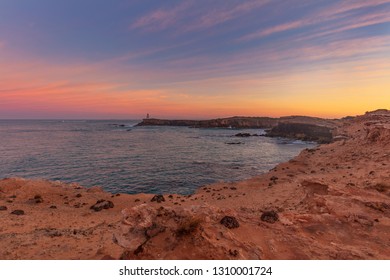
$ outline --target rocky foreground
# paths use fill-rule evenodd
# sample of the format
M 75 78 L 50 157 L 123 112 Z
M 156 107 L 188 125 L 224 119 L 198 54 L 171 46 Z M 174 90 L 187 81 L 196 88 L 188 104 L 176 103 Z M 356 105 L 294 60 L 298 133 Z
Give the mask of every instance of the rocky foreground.
M 108 193 L 97 187 L 88 189 L 75 184 L 12 178 L 0 180 L 0 259 L 390 259 L 390 111 L 379 110 L 354 118 L 344 119 L 334 130 L 334 142 L 303 151 L 295 158 L 279 165 L 267 173 L 249 180 L 236 183 L 221 183 L 202 187 L 194 194 L 189 196 L 140 194 L 134 195 Z

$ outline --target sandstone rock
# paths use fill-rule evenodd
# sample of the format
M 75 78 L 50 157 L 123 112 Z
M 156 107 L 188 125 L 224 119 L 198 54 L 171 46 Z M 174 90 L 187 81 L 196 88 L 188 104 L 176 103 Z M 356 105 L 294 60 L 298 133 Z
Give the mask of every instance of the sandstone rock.
M 374 225 L 374 221 L 372 220 L 367 216 L 359 214 L 350 214 L 348 217 L 348 221 L 357 223 L 364 227 L 371 227 Z
M 151 202 L 155 202 L 160 203 L 165 201 L 165 199 L 163 195 L 155 195 L 151 200 Z
M 239 223 L 237 219 L 235 217 L 231 216 L 226 216 L 222 218 L 220 222 L 221 224 L 230 229 L 237 228 L 239 227 Z
M 142 204 L 131 208 L 127 208 L 122 211 L 123 218 L 121 223 L 120 230 L 115 236 L 118 244 L 124 248 L 130 251 L 134 251 L 138 249 L 149 239 L 156 234 L 158 234 L 156 229 L 158 225 L 156 224 L 157 210 L 145 204 Z
M 390 184 L 388 184 L 381 182 L 383 183 L 379 183 L 372 185 L 374 186 L 370 187 L 381 193 L 390 194 Z
M 102 210 L 105 209 L 113 208 L 114 206 L 113 202 L 101 199 L 102 200 L 99 200 L 93 205 L 89 208 L 97 212 Z
M 268 223 L 274 223 L 279 220 L 279 216 L 277 212 L 272 210 L 270 211 L 265 211 L 261 216 L 261 220 Z
M 305 180 L 305 181 L 302 182 L 302 185 L 305 189 L 309 195 L 317 194 L 320 195 L 327 195 L 329 186 L 321 183 L 310 181 Z
M 386 212 L 390 212 L 390 204 L 382 202 L 366 202 L 365 205 L 366 206 L 378 211 L 386 213 Z
M 35 203 L 39 204 L 37 203 L 42 203 L 43 201 L 43 199 L 41 195 L 35 195 L 33 199 L 32 199 Z
M 141 204 L 141 205 L 136 206 L 129 209 L 127 208 L 123 210 L 122 211 L 123 218 L 122 223 L 132 228 L 142 230 L 149 227 L 153 225 L 153 220 L 157 214 L 157 210 L 145 204 Z
M 18 215 L 23 215 L 26 213 L 22 210 L 15 210 L 11 212 L 11 214 Z
M 164 259 L 173 254 L 180 259 L 218 259 L 225 258 L 229 259 L 246 258 L 248 251 L 255 252 L 259 251 L 250 244 L 245 244 L 234 236 L 233 232 L 225 233 L 221 233 L 219 225 L 215 222 L 220 221 L 221 214 L 230 214 L 223 221 L 229 228 L 235 228 L 239 226 L 237 220 L 233 217 L 238 214 L 230 209 L 223 210 L 206 204 L 199 205 L 195 205 L 188 207 L 160 207 L 157 209 L 150 205 L 144 204 L 122 210 L 123 217 L 124 217 L 114 238 L 116 243 L 125 249 L 121 257 L 123 259 L 154 259 L 159 258 Z M 252 257 L 257 259 L 260 257 L 254 253 Z M 241 249 L 246 253 L 241 256 Z M 215 244 L 215 240 L 221 241 Z

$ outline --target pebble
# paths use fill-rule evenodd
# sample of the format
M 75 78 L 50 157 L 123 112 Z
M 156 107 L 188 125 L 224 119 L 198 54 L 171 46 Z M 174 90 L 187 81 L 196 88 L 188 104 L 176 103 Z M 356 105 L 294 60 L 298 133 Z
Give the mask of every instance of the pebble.
M 18 215 L 23 215 L 26 213 L 22 210 L 15 210 L 11 212 L 11 214 Z

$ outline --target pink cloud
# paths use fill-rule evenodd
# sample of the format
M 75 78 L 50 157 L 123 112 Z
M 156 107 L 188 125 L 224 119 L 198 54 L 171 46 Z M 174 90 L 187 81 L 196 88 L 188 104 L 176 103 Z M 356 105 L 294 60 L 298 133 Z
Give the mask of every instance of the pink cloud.
M 223 9 L 210 11 L 201 17 L 200 20 L 187 27 L 187 30 L 208 28 L 228 21 L 236 18 L 240 17 L 245 14 L 261 7 L 269 3 L 269 0 L 253 0 L 255 1 L 250 1 L 239 4 L 233 7 L 228 7 Z
M 364 16 L 360 16 L 359 18 L 347 20 L 342 23 L 341 26 L 335 27 L 324 32 L 318 33 L 313 37 L 315 37 L 327 35 L 345 31 L 354 29 L 367 26 L 383 23 L 390 22 L 390 13 L 387 11 L 382 12 L 384 11 L 374 14 L 369 14 Z
M 266 48 L 256 49 L 242 53 L 231 55 L 228 60 L 223 58 L 202 56 L 183 58 L 170 61 L 168 69 L 171 69 L 166 73 L 167 77 L 174 76 L 174 81 L 165 83 L 169 85 L 175 84 L 184 87 L 190 83 L 201 83 L 204 81 L 228 77 L 233 80 L 238 79 L 245 79 L 245 75 L 251 75 L 256 72 L 262 75 L 278 76 L 278 71 L 286 72 L 297 71 L 300 65 L 312 69 L 320 69 L 323 67 L 329 67 L 335 64 L 341 65 L 350 61 L 356 61 L 364 64 L 367 57 L 378 56 L 389 51 L 389 36 L 377 36 L 368 38 L 363 41 L 360 39 L 348 39 L 333 41 L 319 45 L 307 46 L 307 44 L 288 48 L 278 45 L 282 48 L 275 48 L 270 45 Z
M 189 31 L 209 28 L 240 17 L 256 9 L 258 9 L 270 2 L 269 0 L 252 0 L 244 2 L 240 2 L 234 5 L 220 5 L 216 7 L 211 6 L 211 8 L 205 11 L 201 10 L 204 8 L 191 10 L 194 3 L 191 1 L 185 1 L 171 9 L 158 9 L 140 18 L 130 25 L 130 29 L 143 29 L 149 31 L 159 31 L 171 27 L 175 27 L 178 29 L 178 33 L 184 33 Z M 178 22 L 183 19 L 185 19 L 189 22 L 179 26 Z
M 176 24 L 178 20 L 183 16 L 184 11 L 188 9 L 192 5 L 192 1 L 184 1 L 173 8 L 167 9 L 159 9 L 152 12 L 140 18 L 130 25 L 130 29 L 145 29 L 149 31 L 156 31 L 165 29 Z
M 268 28 L 265 29 L 254 33 L 249 34 L 244 36 L 239 39 L 240 41 L 244 41 L 261 38 L 272 34 L 290 30 L 293 29 L 299 28 L 306 25 L 307 24 L 306 20 L 297 20 L 299 21 L 295 21 L 287 23 L 282 24 Z
M 334 5 L 330 10 L 326 11 L 325 10 L 325 14 L 330 15 L 337 13 L 344 13 L 352 10 L 364 8 L 368 7 L 372 7 L 388 3 L 390 3 L 390 1 L 388 0 L 372 0 L 368 1 L 364 0 L 347 0 L 349 1 L 344 1 L 340 3 Z

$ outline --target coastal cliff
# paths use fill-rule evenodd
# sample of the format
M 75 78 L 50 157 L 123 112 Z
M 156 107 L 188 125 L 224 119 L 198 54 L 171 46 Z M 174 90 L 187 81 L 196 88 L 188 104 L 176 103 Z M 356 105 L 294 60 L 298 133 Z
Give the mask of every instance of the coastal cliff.
M 0 180 L 0 259 L 390 259 L 389 241 L 390 237 L 390 176 L 388 171 L 390 164 L 390 111 L 380 110 L 356 117 L 343 119 L 332 132 L 337 141 L 302 151 L 298 156 L 277 166 L 268 172 L 248 180 L 232 183 L 219 183 L 202 187 L 194 194 L 186 196 L 171 194 L 158 195 L 144 194 L 110 194 L 97 187 L 88 189 L 76 184 L 14 178 Z
M 308 124 L 329 127 L 335 127 L 340 121 L 336 119 L 325 119 L 313 117 L 301 116 L 287 116 L 285 117 L 276 118 L 264 117 L 237 117 L 223 118 L 207 120 L 174 120 L 158 119 L 152 118 L 144 119 L 136 126 L 185 126 L 197 128 L 271 128 L 276 126 L 281 123 L 295 123 Z
M 197 128 L 269 128 L 277 125 L 278 120 L 274 118 L 262 117 L 233 117 L 229 118 L 225 118 L 206 120 L 175 120 L 153 119 L 142 119 L 144 120 L 140 123 L 136 126 L 185 126 Z

